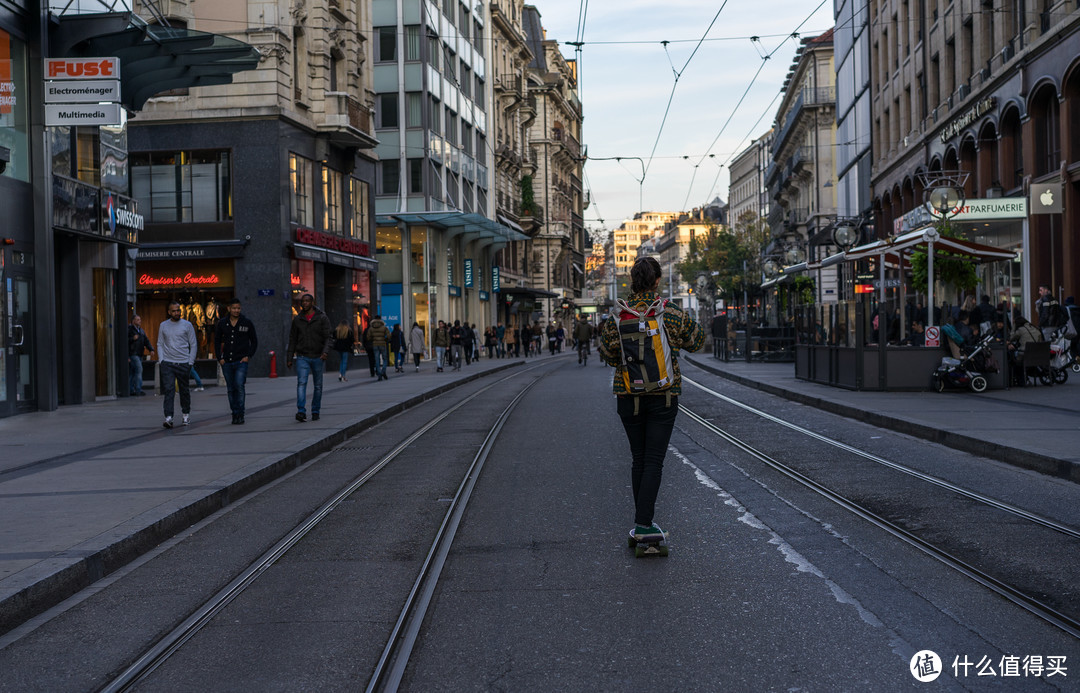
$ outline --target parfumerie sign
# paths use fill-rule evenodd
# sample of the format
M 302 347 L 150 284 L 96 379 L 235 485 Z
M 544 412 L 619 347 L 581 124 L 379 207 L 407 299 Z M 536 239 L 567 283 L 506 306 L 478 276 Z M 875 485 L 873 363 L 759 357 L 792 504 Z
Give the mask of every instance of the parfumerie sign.
M 120 93 L 120 60 L 114 57 L 92 58 L 45 58 L 46 94 L 45 117 L 45 126 L 88 125 L 119 125 L 121 120 Z

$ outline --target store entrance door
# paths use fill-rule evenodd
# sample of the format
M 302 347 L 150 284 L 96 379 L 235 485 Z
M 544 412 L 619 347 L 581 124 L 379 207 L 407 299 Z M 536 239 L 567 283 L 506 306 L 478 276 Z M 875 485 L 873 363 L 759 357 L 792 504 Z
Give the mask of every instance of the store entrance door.
M 32 275 L 28 272 L 21 272 L 16 267 L 10 267 L 4 279 L 3 294 L 3 306 L 0 310 L 3 322 L 0 338 L 0 417 L 36 409 L 37 399 L 34 375 L 34 362 L 32 308 Z

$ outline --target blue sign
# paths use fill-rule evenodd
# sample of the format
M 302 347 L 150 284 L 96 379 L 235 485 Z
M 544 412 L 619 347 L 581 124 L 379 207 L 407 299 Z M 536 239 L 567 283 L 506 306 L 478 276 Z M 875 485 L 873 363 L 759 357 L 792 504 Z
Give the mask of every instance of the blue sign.
M 479 299 L 482 301 L 488 301 L 489 299 L 489 294 L 487 291 L 481 290 L 479 292 Z
M 492 266 L 492 292 L 497 294 L 500 290 L 500 268 L 497 266 Z
M 275 289 L 258 289 L 258 296 L 262 297 L 267 296 L 275 296 Z
M 449 296 L 453 296 L 460 297 L 461 295 L 461 287 L 452 285 L 448 285 L 448 292 Z
M 398 295 L 384 296 L 380 304 L 380 314 L 387 327 L 392 328 L 394 324 L 401 324 L 401 312 L 402 298 L 400 294 Z
M 464 259 L 464 288 L 473 288 L 473 266 L 472 259 Z

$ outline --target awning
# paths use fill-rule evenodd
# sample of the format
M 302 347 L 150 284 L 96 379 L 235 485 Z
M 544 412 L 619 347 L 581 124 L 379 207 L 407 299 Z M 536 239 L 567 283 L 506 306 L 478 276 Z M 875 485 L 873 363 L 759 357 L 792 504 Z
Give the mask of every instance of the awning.
M 66 57 L 116 56 L 120 61 L 122 103 L 128 110 L 137 111 L 150 98 L 156 94 L 174 89 L 229 84 L 234 73 L 257 68 L 261 55 L 255 48 L 239 40 L 220 35 L 184 28 L 142 24 L 130 26 L 119 31 L 108 31 L 116 25 L 116 13 L 99 15 L 98 26 L 104 29 L 103 33 L 94 33 L 94 15 L 61 16 L 60 23 L 70 22 L 79 28 L 76 32 L 59 32 L 72 41 L 66 45 L 62 42 L 60 48 Z
M 925 251 L 931 242 L 936 251 L 962 256 L 974 262 L 979 263 L 1013 259 L 1017 254 L 1013 251 L 1005 250 L 961 239 L 940 236 L 934 227 L 924 227 L 899 236 L 874 242 L 853 248 L 845 253 L 842 261 L 855 261 L 874 256 L 887 256 L 886 261 L 897 262 L 902 255 L 918 250 Z
M 520 233 L 524 233 L 523 228 L 518 224 L 514 222 L 506 217 L 502 215 L 497 215 L 498 221 L 510 228 Z
M 500 288 L 500 294 L 525 296 L 535 298 L 558 298 L 559 294 L 541 289 L 537 289 L 529 287 L 508 287 L 504 286 Z
M 397 213 L 376 216 L 376 224 L 396 224 L 400 222 L 411 225 L 428 225 L 447 230 L 449 237 L 465 234 L 465 242 L 482 240 L 494 243 L 528 240 L 528 236 L 517 230 L 476 213 L 465 213 L 453 211 Z

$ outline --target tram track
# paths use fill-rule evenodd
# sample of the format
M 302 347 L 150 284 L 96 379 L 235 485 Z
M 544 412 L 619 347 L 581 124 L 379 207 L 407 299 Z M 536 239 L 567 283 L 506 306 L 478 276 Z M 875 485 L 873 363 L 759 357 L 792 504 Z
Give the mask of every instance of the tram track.
M 759 462 L 944 564 L 1075 638 L 1080 638 L 1080 622 L 1076 616 L 1048 602 L 1053 600 L 1033 595 L 1044 591 L 1037 589 L 1023 589 L 994 574 L 1002 572 L 1001 566 L 981 566 L 938 541 L 923 538 L 926 528 L 904 527 L 904 521 L 889 520 L 868 503 L 852 499 L 851 494 L 835 489 L 836 482 L 822 482 L 786 463 L 715 424 L 702 414 L 681 403 L 680 410 L 696 424 Z M 684 385 L 689 385 L 722 402 L 861 460 L 871 462 L 881 469 L 902 474 L 914 483 L 927 485 L 965 499 L 979 507 L 1003 513 L 1023 521 L 1024 525 L 1037 531 L 1049 530 L 1066 542 L 1080 538 L 1080 531 L 1076 528 L 902 464 L 873 454 L 790 422 L 717 392 L 698 382 L 684 376 Z
M 270 568 L 332 514 L 335 509 L 382 471 L 417 441 L 464 407 L 503 383 L 548 365 L 544 362 L 508 375 L 478 390 L 430 419 L 337 492 L 203 604 L 191 613 L 171 631 L 148 648 L 107 685 L 99 689 L 102 693 L 134 690 L 252 585 Z M 523 387 L 492 424 L 464 476 L 438 530 L 372 677 L 368 690 L 395 690 L 400 681 L 459 524 L 477 479 L 503 425 L 528 391 L 548 373 L 543 373 Z

